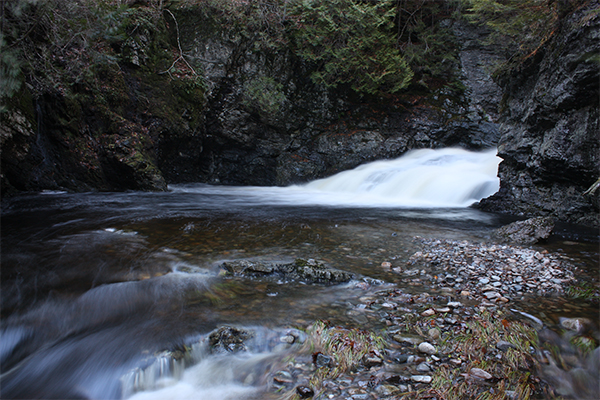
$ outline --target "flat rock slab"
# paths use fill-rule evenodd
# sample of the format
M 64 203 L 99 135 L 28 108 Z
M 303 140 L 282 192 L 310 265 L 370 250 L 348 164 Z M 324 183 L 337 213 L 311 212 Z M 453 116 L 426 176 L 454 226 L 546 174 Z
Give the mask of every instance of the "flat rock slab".
M 245 260 L 240 260 L 224 262 L 220 266 L 227 275 L 249 277 L 253 278 L 272 277 L 285 280 L 300 281 L 307 283 L 336 284 L 348 282 L 356 278 L 354 274 L 329 267 L 312 259 L 310 260 L 298 259 L 291 263 L 281 263 Z

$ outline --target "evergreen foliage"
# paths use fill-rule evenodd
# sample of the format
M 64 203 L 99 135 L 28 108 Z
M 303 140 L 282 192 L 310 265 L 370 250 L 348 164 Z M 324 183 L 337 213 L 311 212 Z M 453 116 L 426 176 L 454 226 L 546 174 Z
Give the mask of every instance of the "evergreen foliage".
M 294 23 L 294 36 L 297 54 L 307 61 L 314 63 L 315 69 L 311 76 L 314 81 L 329 87 L 335 87 L 341 84 L 350 84 L 355 91 L 373 94 L 380 92 L 394 93 L 404 88 L 410 83 L 413 73 L 403 55 L 396 47 L 393 26 L 393 19 L 395 10 L 393 1 L 384 1 L 370 3 L 353 0 L 304 0 L 293 3 L 291 11 Z
M 244 51 L 277 52 L 293 50 L 309 67 L 312 80 L 327 87 L 347 86 L 359 93 L 380 94 L 397 93 L 418 82 L 425 90 L 436 89 L 455 81 L 453 74 L 457 66 L 457 47 L 451 32 L 449 19 L 456 8 L 458 0 L 436 1 L 410 0 L 152 0 L 141 2 L 118 0 L 82 0 L 74 3 L 55 0 L 17 0 L 5 6 L 6 21 L 0 40 L 3 50 L 0 59 L 0 96 L 10 97 L 19 87 L 23 80 L 34 81 L 34 91 L 68 91 L 73 85 L 98 86 L 97 68 L 119 70 L 119 62 L 140 65 L 151 64 L 160 69 L 152 72 L 168 73 L 171 79 L 199 78 L 180 48 L 179 56 L 156 64 L 157 59 L 139 64 L 135 58 L 146 55 L 138 53 L 132 54 L 131 49 L 148 48 L 148 43 L 137 43 L 141 40 L 152 40 L 156 33 L 177 24 L 173 12 L 183 9 L 200 11 L 217 25 L 226 26 L 231 38 L 244 40 Z
M 417 0 L 397 0 L 396 5 L 396 14 L 395 18 L 397 46 L 404 54 L 415 74 L 414 81 L 424 88 L 435 90 L 446 83 L 456 87 L 458 83 L 453 73 L 459 68 L 458 51 L 459 47 L 455 40 L 452 30 L 453 21 L 461 3 L 456 0 L 435 1 Z
M 20 71 L 21 64 L 18 52 L 11 49 L 7 48 L 5 40 L 3 36 L 0 36 L 0 112 L 4 111 L 5 107 L 4 101 L 14 95 L 22 86 L 22 79 Z
M 512 52 L 511 56 L 519 58 L 533 53 L 554 34 L 562 18 L 570 11 L 587 2 L 586 0 L 461 0 L 466 9 L 465 17 L 475 23 L 488 26 L 492 31 L 489 41 L 505 47 Z
M 244 96 L 243 101 L 246 106 L 260 113 L 267 115 L 277 114 L 286 98 L 283 89 L 283 84 L 276 82 L 272 77 L 262 77 L 250 80 L 244 84 L 243 90 L 244 92 Z
M 314 81 L 327 87 L 348 86 L 357 92 L 386 94 L 400 92 L 413 83 L 419 83 L 420 89 L 431 90 L 456 82 L 454 74 L 458 66 L 457 47 L 451 29 L 453 14 L 460 4 L 459 0 L 434 1 L 424 0 L 384 0 L 378 1 L 348 0 L 173 0 L 168 4 L 172 9 L 201 10 L 208 19 L 218 25 L 227 26 L 228 35 L 234 40 L 243 39 L 251 44 L 245 48 L 255 51 L 285 51 L 291 48 L 312 70 L 311 77 Z
M 78 2 L 65 2 L 53 0 L 18 0 L 4 7 L 3 38 L 8 50 L 19 55 L 19 70 L 35 83 L 34 87 L 37 92 L 57 90 L 63 92 L 73 85 L 88 82 L 93 78 L 93 70 L 102 66 L 114 64 L 118 61 L 110 46 L 124 39 L 127 20 L 127 6 L 105 2 L 94 2 L 90 0 Z
M 278 51 L 284 49 L 288 43 L 285 30 L 285 23 L 288 10 L 288 3 L 296 0 L 171 0 L 167 6 L 172 10 L 190 10 L 203 12 L 207 19 L 227 28 L 228 35 L 237 36 L 253 43 L 253 49 L 257 51 L 266 50 Z
M 20 19 L 27 13 L 36 0 L 24 0 L 22 1 L 10 2 L 6 4 L 3 3 L 3 7 L 0 11 L 0 22 L 1 26 L 0 33 L 0 112 L 4 111 L 6 107 L 5 102 L 15 94 L 21 88 L 23 81 L 23 75 L 21 74 L 22 60 L 22 56 L 21 49 L 13 44 L 19 36 L 19 31 L 23 29 L 30 29 L 30 27 L 17 22 Z M 15 22 L 11 24 L 6 20 L 11 17 Z
M 144 6 L 133 6 L 130 1 L 102 0 L 83 0 L 75 2 L 68 2 L 57 0 L 17 0 L 5 4 L 3 9 L 2 44 L 2 54 L 0 58 L 0 96 L 7 101 L 18 89 L 21 81 L 27 80 L 34 95 L 57 92 L 62 95 L 78 93 L 100 95 L 107 90 L 105 76 L 122 74 L 121 65 L 136 66 L 142 69 L 148 69 L 150 74 L 164 72 L 172 64 L 168 76 L 173 80 L 190 79 L 194 82 L 183 82 L 180 87 L 201 86 L 204 91 L 204 83 L 187 64 L 174 62 L 167 50 L 173 45 L 162 40 L 156 40 L 161 35 L 167 36 L 162 1 L 150 1 Z

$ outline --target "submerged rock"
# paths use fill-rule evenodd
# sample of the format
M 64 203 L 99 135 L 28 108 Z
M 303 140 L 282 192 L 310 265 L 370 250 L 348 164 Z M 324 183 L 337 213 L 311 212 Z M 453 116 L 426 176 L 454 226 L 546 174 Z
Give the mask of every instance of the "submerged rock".
M 273 264 L 262 262 L 257 262 L 245 260 L 240 260 L 238 261 L 226 262 L 222 263 L 220 267 L 225 270 L 229 274 L 239 276 L 246 276 L 257 277 L 267 275 L 274 273 L 276 268 L 277 264 Z
M 291 263 L 278 263 L 257 261 L 241 260 L 225 262 L 221 264 L 221 268 L 229 275 L 251 277 L 255 278 L 266 277 L 275 277 L 279 279 L 298 281 L 309 283 L 314 283 L 335 284 L 348 282 L 356 277 L 354 274 L 344 271 L 331 268 L 314 260 L 308 260 L 298 259 Z
M 545 240 L 550 236 L 554 228 L 554 220 L 550 217 L 537 217 L 522 221 L 518 221 L 507 225 L 500 228 L 496 231 L 496 235 L 502 238 L 517 244 L 524 244 L 522 245 L 534 244 L 540 241 Z
M 581 317 L 575 318 L 564 318 L 562 317 L 559 319 L 561 327 L 573 332 L 581 333 L 587 331 L 594 331 L 592 322 L 590 319 Z

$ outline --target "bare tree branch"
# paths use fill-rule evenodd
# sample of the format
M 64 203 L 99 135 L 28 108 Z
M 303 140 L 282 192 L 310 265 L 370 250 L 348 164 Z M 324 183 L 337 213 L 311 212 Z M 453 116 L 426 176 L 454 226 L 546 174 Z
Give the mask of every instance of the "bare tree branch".
M 170 10 L 166 9 L 164 11 L 168 12 L 174 20 L 176 27 L 177 39 L 177 43 L 179 51 L 179 56 L 172 64 L 168 69 L 162 72 L 159 72 L 159 74 L 163 74 L 168 73 L 170 74 L 170 72 L 174 67 L 179 60 L 181 60 L 190 68 L 194 75 L 198 75 L 197 74 L 195 70 L 187 61 L 184 57 L 180 41 L 180 35 L 179 26 L 176 18 Z

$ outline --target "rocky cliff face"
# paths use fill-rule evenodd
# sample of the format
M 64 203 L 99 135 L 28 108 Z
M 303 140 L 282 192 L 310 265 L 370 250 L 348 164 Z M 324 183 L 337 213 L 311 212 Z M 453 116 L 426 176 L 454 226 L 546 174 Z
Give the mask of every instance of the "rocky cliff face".
M 500 90 L 488 76 L 496 57 L 476 41 L 479 34 L 471 25 L 443 20 L 457 35 L 455 55 L 461 61 L 452 66 L 466 89 L 451 88 L 439 82 L 428 90 L 417 87 L 394 97 L 359 96 L 344 86 L 331 91 L 310 81 L 310 70 L 289 50 L 260 48 L 255 35 L 241 34 L 198 7 L 162 13 L 163 22 L 159 23 L 154 9 L 137 4 L 127 11 L 129 23 L 123 27 L 126 39 L 116 39 L 103 55 L 120 60 L 118 64 L 85 65 L 77 55 L 67 64 L 62 53 L 53 56 L 59 76 L 48 75 L 46 87 L 31 80 L 13 99 L 13 103 L 2 116 L 2 194 L 25 190 L 166 190 L 166 183 L 197 182 L 243 185 L 285 185 L 304 182 L 336 173 L 373 160 L 397 157 L 410 149 L 455 146 L 478 149 L 495 146 L 499 136 L 495 119 Z M 89 68 L 92 78 L 78 77 L 72 82 L 65 82 L 73 68 Z M 48 53 L 45 42 L 33 41 L 27 45 L 36 51 Z M 180 44 L 186 56 L 186 62 L 172 63 Z M 49 85 L 60 82 L 58 89 Z
M 411 93 L 387 98 L 358 96 L 347 88 L 328 90 L 312 83 L 305 65 L 290 52 L 273 52 L 255 51 L 254 39 L 245 37 L 217 25 L 210 17 L 187 10 L 177 15 L 181 25 L 184 50 L 204 73 L 209 89 L 204 131 L 196 146 L 188 146 L 186 142 L 169 144 L 168 154 L 180 156 L 162 157 L 161 169 L 169 182 L 202 181 L 212 183 L 243 185 L 285 185 L 304 182 L 336 173 L 376 159 L 396 158 L 410 149 L 458 146 L 473 149 L 493 148 L 500 136 L 495 119 L 501 90 L 489 77 L 498 56 L 477 42 L 478 30 L 467 24 L 447 20 L 447 24 L 454 24 L 457 37 L 456 54 L 462 62 L 455 65 L 455 70 L 466 87 L 465 91 L 441 87 L 426 94 Z
M 512 71 L 500 80 L 505 91 L 502 122 L 500 129 L 502 136 L 498 145 L 498 154 L 503 160 L 499 168 L 501 187 L 497 194 L 481 202 L 480 207 L 484 209 L 528 216 L 555 216 L 560 220 L 599 227 L 598 191 L 592 195 L 583 194 L 600 176 L 599 69 L 598 54 L 600 54 L 600 21 L 595 4 L 575 11 L 565 19 L 550 41 L 519 68 Z
M 204 88 L 188 73 L 168 74 L 164 72 L 173 61 L 168 32 L 154 8 L 143 6 L 121 7 L 109 16 L 114 20 L 122 21 L 119 32 L 108 41 L 87 43 L 98 36 L 85 37 L 86 31 L 75 37 L 65 34 L 67 41 L 60 46 L 53 42 L 62 39 L 56 32 L 50 41 L 48 30 L 53 27 L 46 19 L 36 17 L 47 15 L 40 12 L 48 5 L 57 7 L 53 11 L 62 18 L 73 18 L 73 29 L 99 29 L 107 37 L 106 26 L 79 27 L 77 23 L 97 20 L 84 13 L 90 13 L 89 4 L 60 2 L 55 4 L 40 2 L 24 9 L 20 15 L 11 15 L 9 4 L 5 8 L 7 22 L 32 20 L 31 27 L 25 26 L 27 33 L 19 38 L 20 53 L 37 54 L 21 75 L 26 77 L 19 91 L 5 104 L 0 105 L 1 192 L 3 196 L 22 191 L 61 190 L 81 191 L 92 190 L 167 190 L 166 182 L 158 166 L 157 149 L 163 138 L 192 142 L 201 125 L 204 102 Z M 78 43 L 80 36 L 87 40 Z

